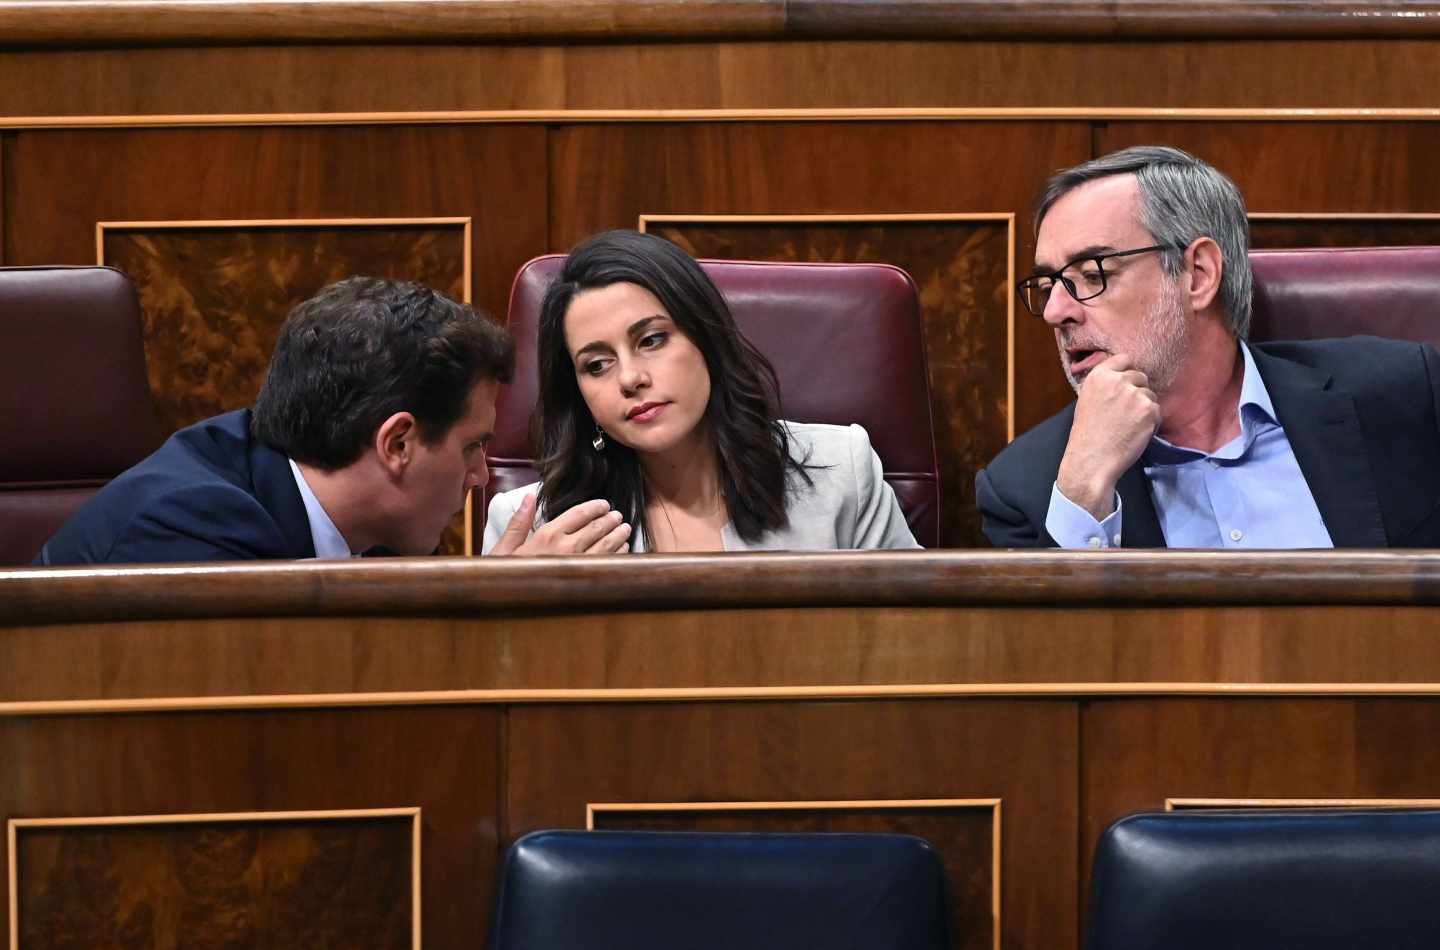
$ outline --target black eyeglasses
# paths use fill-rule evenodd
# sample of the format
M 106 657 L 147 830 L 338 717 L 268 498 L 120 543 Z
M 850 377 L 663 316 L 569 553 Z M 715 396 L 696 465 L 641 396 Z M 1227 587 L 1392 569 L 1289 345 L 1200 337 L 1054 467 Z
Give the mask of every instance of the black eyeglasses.
M 1056 272 L 1036 274 L 1017 282 L 1016 289 L 1019 297 L 1033 315 L 1042 317 L 1056 283 L 1061 283 L 1076 302 L 1095 298 L 1104 292 L 1107 286 L 1104 260 L 1172 249 L 1170 245 L 1155 245 L 1138 249 L 1094 255 L 1075 259 Z

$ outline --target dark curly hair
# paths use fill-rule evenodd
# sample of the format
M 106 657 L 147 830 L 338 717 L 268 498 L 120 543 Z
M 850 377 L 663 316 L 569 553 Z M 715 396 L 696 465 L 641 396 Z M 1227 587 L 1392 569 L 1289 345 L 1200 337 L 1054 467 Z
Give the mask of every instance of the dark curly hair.
M 573 299 L 582 291 L 628 282 L 646 289 L 658 299 L 676 325 L 702 354 L 712 383 L 706 416 L 715 438 L 721 491 L 736 533 L 748 542 L 787 526 L 786 497 L 788 473 L 795 472 L 809 484 L 806 465 L 791 458 L 788 433 L 780 420 L 779 384 L 769 361 L 741 334 L 723 296 L 697 262 L 677 246 L 661 238 L 629 230 L 613 230 L 587 239 L 572 250 L 543 300 L 538 331 L 540 473 L 543 479 L 539 500 L 546 512 L 561 512 L 585 500 L 603 498 L 652 538 L 644 516 L 645 488 L 640 462 L 633 449 L 614 442 L 601 453 L 590 445 L 596 424 L 581 394 L 573 361 L 566 345 L 564 320 Z

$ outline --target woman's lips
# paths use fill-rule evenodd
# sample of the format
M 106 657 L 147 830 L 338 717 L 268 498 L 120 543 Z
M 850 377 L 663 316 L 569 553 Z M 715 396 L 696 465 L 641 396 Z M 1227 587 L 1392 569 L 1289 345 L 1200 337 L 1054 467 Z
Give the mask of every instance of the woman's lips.
M 653 421 L 665 409 L 668 404 L 662 403 L 655 403 L 653 404 L 647 404 L 641 407 L 641 411 L 632 413 L 627 417 L 627 421 L 641 423 L 647 423 Z

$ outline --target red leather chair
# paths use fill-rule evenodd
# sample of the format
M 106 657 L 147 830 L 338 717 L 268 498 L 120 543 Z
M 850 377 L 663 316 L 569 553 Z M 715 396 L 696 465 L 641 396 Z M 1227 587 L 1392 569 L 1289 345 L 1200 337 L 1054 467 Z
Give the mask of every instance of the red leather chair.
M 793 421 L 839 424 L 859 423 L 866 428 L 917 541 L 927 547 L 938 546 L 940 488 L 918 296 L 914 283 L 902 269 L 880 264 L 767 263 L 706 260 L 700 262 L 726 298 L 742 331 L 773 363 L 780 381 L 784 417 Z M 528 261 L 517 274 L 509 303 L 509 326 L 518 346 L 514 384 L 502 388 L 489 456 L 491 479 L 483 494 L 486 507 L 493 494 L 536 481 L 531 421 L 537 398 L 536 338 L 541 301 L 565 258 L 553 254 Z
M 0 389 L 4 394 L 6 429 L 0 452 L 0 565 L 28 564 L 51 534 L 104 483 L 154 450 L 162 437 L 148 390 L 141 338 L 141 314 L 134 286 L 123 273 L 104 267 L 0 267 Z
M 1365 334 L 1440 345 L 1440 246 L 1362 248 L 1317 248 L 1253 251 L 1250 257 L 1255 280 L 1254 309 L 1251 339 L 1258 341 L 1297 340 Z

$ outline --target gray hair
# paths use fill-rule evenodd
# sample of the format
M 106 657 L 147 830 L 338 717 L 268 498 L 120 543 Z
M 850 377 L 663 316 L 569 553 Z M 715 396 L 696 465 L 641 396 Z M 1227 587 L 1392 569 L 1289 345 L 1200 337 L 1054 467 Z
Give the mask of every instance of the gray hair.
M 1163 269 L 1173 279 L 1181 274 L 1184 248 L 1199 237 L 1213 238 L 1222 252 L 1222 275 L 1218 298 L 1229 319 L 1230 329 L 1239 340 L 1248 337 L 1252 307 L 1252 277 L 1249 259 L 1249 223 L 1243 198 L 1233 182 L 1213 166 L 1182 150 L 1161 146 L 1135 146 L 1065 169 L 1052 176 L 1036 207 L 1035 222 L 1036 233 L 1050 208 L 1066 193 L 1093 180 L 1121 174 L 1135 174 L 1140 193 L 1140 223 L 1150 232 L 1155 242 L 1171 248 L 1160 255 Z

